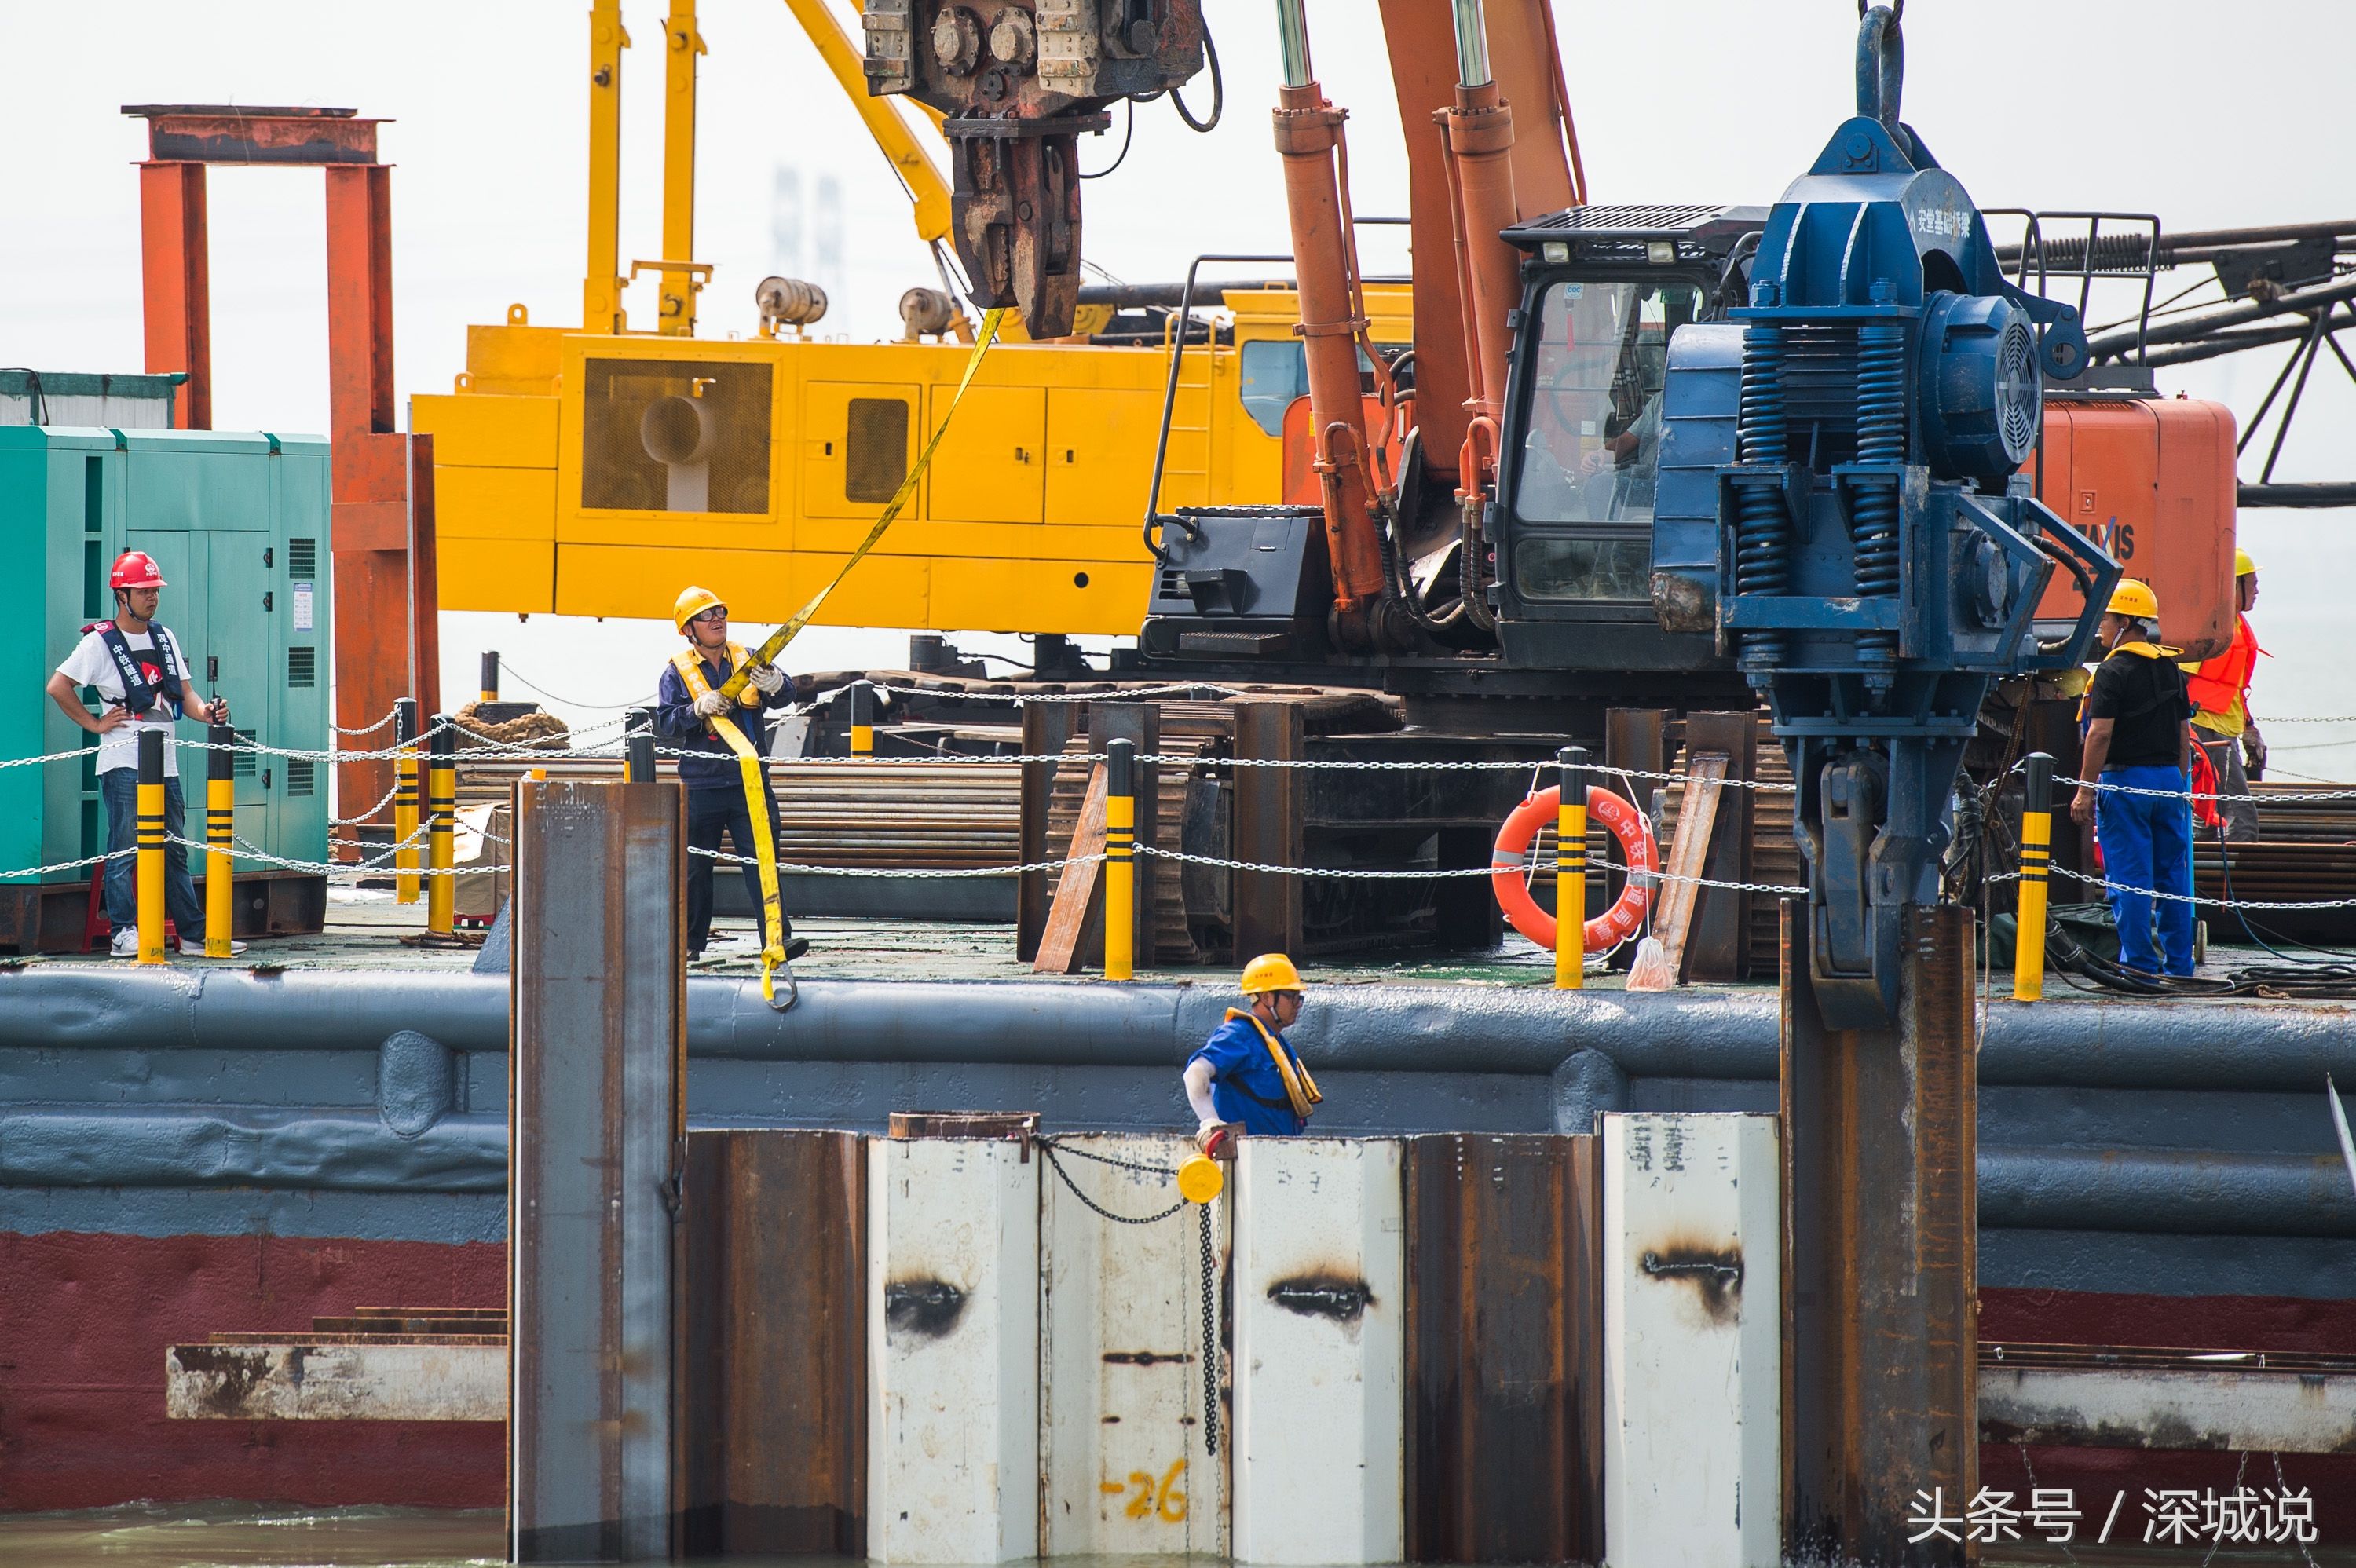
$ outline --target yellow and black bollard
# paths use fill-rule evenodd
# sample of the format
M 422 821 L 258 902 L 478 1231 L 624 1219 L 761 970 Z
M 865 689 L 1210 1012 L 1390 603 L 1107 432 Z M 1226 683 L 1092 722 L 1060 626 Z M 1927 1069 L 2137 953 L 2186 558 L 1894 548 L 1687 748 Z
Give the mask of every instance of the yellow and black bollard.
M 1132 979 L 1135 939 L 1134 855 L 1136 813 L 1133 742 L 1121 737 L 1108 741 L 1105 858 L 1104 978 L 1125 981 Z
M 2015 944 L 2016 950 L 2014 1000 L 2025 1002 L 2041 999 L 2047 941 L 2047 914 L 2051 855 L 2053 757 L 2036 752 L 2026 759 L 2026 781 L 2020 839 Z
M 850 689 L 850 754 L 855 757 L 870 757 L 873 752 L 873 689 L 868 681 L 863 679 L 853 682 Z
M 402 698 L 395 701 L 396 778 L 394 798 L 394 856 L 397 903 L 416 903 L 421 893 L 417 869 L 422 857 L 416 839 L 419 823 L 420 783 L 416 747 L 418 706 L 414 698 Z
M 486 704 L 498 702 L 499 699 L 500 656 L 495 651 L 486 651 L 480 656 L 479 691 L 479 701 Z
M 206 799 L 206 891 L 204 948 L 207 958 L 231 957 L 235 897 L 233 865 L 234 790 L 233 775 L 235 731 L 225 724 L 209 725 Z
M 632 714 L 626 735 L 626 780 L 631 783 L 653 783 L 658 779 L 653 733 L 646 726 L 647 716 L 642 710 Z
M 1582 988 L 1584 974 L 1586 906 L 1586 846 L 1588 817 L 1587 750 L 1575 746 L 1558 750 L 1558 816 L 1556 852 L 1556 988 Z
M 436 715 L 428 745 L 427 794 L 428 827 L 427 931 L 430 936 L 448 937 L 454 934 L 455 897 L 454 850 L 455 773 L 455 734 L 446 716 Z
M 135 881 L 139 964 L 156 965 L 166 962 L 166 901 L 165 894 L 166 792 L 164 763 L 165 733 L 159 729 L 142 729 L 137 737 L 137 779 L 135 803 Z

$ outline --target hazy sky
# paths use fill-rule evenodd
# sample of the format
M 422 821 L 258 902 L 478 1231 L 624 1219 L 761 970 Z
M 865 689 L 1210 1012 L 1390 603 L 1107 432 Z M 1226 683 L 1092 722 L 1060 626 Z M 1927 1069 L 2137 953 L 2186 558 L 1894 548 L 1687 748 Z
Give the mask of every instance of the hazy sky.
M 381 155 L 392 164 L 398 379 L 402 394 L 446 389 L 464 363 L 465 329 L 522 302 L 537 323 L 577 321 L 584 263 L 585 0 L 419 0 L 369 6 L 324 0 L 99 0 L 42 7 L 17 1 L 0 9 L 0 90 L 14 132 L 0 177 L 0 362 L 61 371 L 141 368 L 136 177 L 145 129 L 118 107 L 150 101 L 337 105 L 387 118 Z M 1983 205 L 2153 210 L 2173 229 L 2356 216 L 2356 165 L 2345 152 L 2356 8 L 2341 0 L 2276 0 L 2252 27 L 2204 0 L 1912 0 L 1905 116 Z M 1557 21 L 1592 197 L 1603 201 L 1772 201 L 1848 112 L 1856 15 L 1852 0 L 1559 0 Z M 703 0 L 698 257 L 717 268 L 701 311 L 707 336 L 753 328 L 752 285 L 776 265 L 779 170 L 804 191 L 806 272 L 821 181 L 840 192 L 841 261 L 826 334 L 895 337 L 898 292 L 934 279 L 896 183 L 780 0 Z M 1123 279 L 1176 278 L 1198 251 L 1288 248 L 1267 116 L 1276 85 L 1273 6 L 1265 0 L 1206 0 L 1226 75 L 1226 118 L 1208 138 L 1189 133 L 1164 102 L 1141 106 L 1126 165 L 1086 187 L 1086 255 Z M 320 432 L 327 422 L 320 176 L 303 170 L 214 171 L 209 181 L 217 425 Z M 2352 549 L 2345 512 L 2247 516 L 2242 537 L 2265 566 L 2257 708 L 2264 714 L 2356 715 L 2341 670 Z M 445 684 L 454 698 L 472 692 L 476 650 L 490 645 L 564 696 L 617 703 L 643 693 L 673 638 L 667 625 L 452 614 L 444 619 Z M 1313 58 L 1331 97 L 1350 111 L 1356 208 L 1368 215 L 1405 210 L 1404 162 L 1373 7 L 1363 0 L 1310 0 Z M 628 0 L 636 46 L 626 55 L 624 259 L 657 256 L 663 5 Z M 2326 357 L 2277 478 L 2356 478 L 2356 390 Z M 2280 362 L 2275 349 L 2161 379 L 2249 413 Z M 2356 726 L 2304 725 L 2273 736 L 2283 766 L 2325 773 L 2356 767 Z M 802 667 L 901 659 L 900 634 L 808 633 L 796 656 Z M 1392 237 L 1369 249 L 1370 272 L 1403 265 Z M 1100 167 L 1119 146 L 1119 123 L 1082 160 Z

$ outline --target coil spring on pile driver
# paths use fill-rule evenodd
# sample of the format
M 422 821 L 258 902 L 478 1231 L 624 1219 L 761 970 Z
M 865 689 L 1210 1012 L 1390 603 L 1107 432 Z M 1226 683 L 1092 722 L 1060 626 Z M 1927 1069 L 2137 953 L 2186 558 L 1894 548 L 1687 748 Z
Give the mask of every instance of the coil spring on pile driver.
M 1746 327 L 1739 389 L 1738 440 L 1740 460 L 1747 464 L 1781 464 L 1788 461 L 1788 428 L 1782 374 L 1784 344 L 1780 327 L 1756 323 Z M 1738 594 L 1787 592 L 1790 586 L 1790 525 L 1781 485 L 1753 482 L 1740 486 L 1736 528 L 1735 588 Z M 1771 667 L 1782 663 L 1787 647 L 1783 634 L 1777 631 L 1751 631 L 1741 635 L 1740 661 L 1745 667 Z
M 1859 330 L 1858 365 L 1858 461 L 1861 464 L 1903 464 L 1907 441 L 1903 377 L 1905 327 L 1896 323 L 1872 323 Z M 1850 519 L 1857 591 L 1861 597 L 1890 597 L 1899 589 L 1899 497 L 1897 475 L 1859 476 L 1853 496 Z M 1897 637 L 1891 630 L 1861 631 L 1858 640 L 1861 656 L 1885 662 L 1895 660 Z

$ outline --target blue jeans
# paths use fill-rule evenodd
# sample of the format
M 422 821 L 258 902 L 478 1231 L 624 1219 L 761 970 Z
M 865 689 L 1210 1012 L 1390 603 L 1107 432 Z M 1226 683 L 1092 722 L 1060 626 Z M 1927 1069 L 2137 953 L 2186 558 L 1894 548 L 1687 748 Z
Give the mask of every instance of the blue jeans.
M 2132 795 L 2107 789 L 2097 795 L 2097 822 L 2107 884 L 2106 897 L 2115 916 L 2124 965 L 2145 973 L 2188 976 L 2193 973 L 2194 911 L 2191 902 L 2191 813 L 2187 775 L 2178 767 L 2143 766 L 2104 770 L 2104 784 L 2169 792 L 2167 795 Z M 2176 899 L 2157 899 L 2131 888 L 2183 895 Z M 2153 943 L 2156 914 L 2159 944 Z
M 114 932 L 134 929 L 137 922 L 135 869 L 137 769 L 125 766 L 99 775 L 109 823 L 109 858 L 104 869 L 104 905 Z M 165 898 L 167 918 L 176 923 L 183 940 L 202 941 L 205 917 L 188 869 L 187 850 L 180 844 L 168 842 L 165 848 Z M 169 840 L 186 837 L 183 796 L 177 777 L 166 778 L 165 830 Z

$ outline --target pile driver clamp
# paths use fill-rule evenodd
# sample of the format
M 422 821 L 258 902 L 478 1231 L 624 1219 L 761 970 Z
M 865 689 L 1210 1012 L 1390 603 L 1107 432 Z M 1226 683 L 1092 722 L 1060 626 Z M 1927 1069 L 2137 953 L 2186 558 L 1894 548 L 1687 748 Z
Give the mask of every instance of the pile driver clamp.
M 871 93 L 910 95 L 939 113 L 953 159 L 952 239 L 977 306 L 1017 308 L 1034 340 L 1070 334 L 1078 300 L 1082 238 L 1076 136 L 1107 128 L 1109 106 L 1124 98 L 1151 98 L 1188 81 L 1205 62 L 1206 43 L 1199 0 L 1014 0 L 972 5 L 927 0 L 864 0 L 865 69 Z
M 1858 45 L 1858 110 L 1772 210 L 1749 272 L 1748 304 L 1676 335 L 1664 393 L 1668 409 L 1734 399 L 1737 453 L 1719 468 L 1715 576 L 1687 584 L 1693 602 L 1714 603 L 1719 649 L 1770 704 L 1799 789 L 1796 826 L 1808 874 L 1814 991 L 1828 1028 L 1883 1029 L 1895 1019 L 1905 910 L 1935 902 L 1958 771 L 1992 681 L 2082 663 L 2119 567 L 2038 500 L 2025 473 L 2041 428 L 2041 375 L 2072 378 L 2086 364 L 2086 339 L 2074 307 L 2025 293 L 2006 280 L 1975 202 L 1898 114 L 1903 58 L 1894 13 L 1878 5 L 1865 14 Z M 2040 639 L 2031 619 L 2057 569 L 2084 591 L 2080 614 L 2063 635 Z

